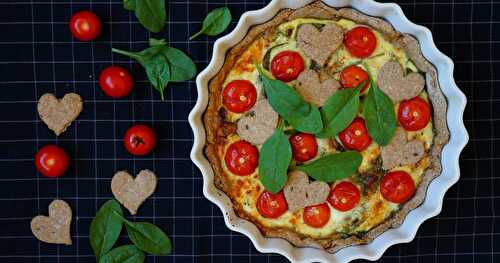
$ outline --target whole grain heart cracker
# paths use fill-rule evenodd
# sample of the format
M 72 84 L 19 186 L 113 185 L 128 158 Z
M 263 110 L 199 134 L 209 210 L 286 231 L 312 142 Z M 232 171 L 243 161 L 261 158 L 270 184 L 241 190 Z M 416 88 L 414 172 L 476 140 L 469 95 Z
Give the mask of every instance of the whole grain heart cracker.
M 389 144 L 381 149 L 382 165 L 384 170 L 389 170 L 397 166 L 415 164 L 423 158 L 424 152 L 424 147 L 423 142 L 416 140 L 407 141 L 406 133 L 401 127 L 397 127 L 396 131 L 394 136 Z
M 323 203 L 327 199 L 330 189 L 329 185 L 327 183 L 318 181 L 309 182 L 309 177 L 306 173 L 296 170 L 289 173 L 289 177 L 287 183 L 284 188 L 284 194 L 287 201 L 289 210 L 292 211 L 303 208 L 307 206 L 315 205 Z
M 129 210 L 130 214 L 135 215 L 140 206 L 148 197 L 154 193 L 157 183 L 157 176 L 151 171 L 146 169 L 139 172 L 135 179 L 126 171 L 119 171 L 112 177 L 111 186 L 112 192 L 115 197 L 123 206 Z
M 245 116 L 240 119 L 237 124 L 237 132 L 240 138 L 254 144 L 262 144 L 272 135 L 276 128 L 278 121 L 279 117 L 278 113 L 273 110 L 267 99 L 262 99 L 257 101 L 253 108 L 249 111 L 248 115 Z
M 340 83 L 336 80 L 332 78 L 321 81 L 319 75 L 316 71 L 312 70 L 305 70 L 297 77 L 297 84 L 295 88 L 298 93 L 307 101 L 316 105 L 317 106 L 322 106 L 331 95 L 340 89 Z
M 402 66 L 397 62 L 392 61 L 384 64 L 380 70 L 377 79 L 377 83 L 379 87 L 386 95 L 390 97 L 393 102 L 397 103 L 403 100 L 409 99 L 414 97 L 420 94 L 423 89 L 425 85 L 425 79 L 421 74 L 413 72 L 408 74 L 405 77 L 404 75 Z
M 49 216 L 44 216 L 40 215 L 33 218 L 31 222 L 31 229 L 34 236 L 41 241 L 48 243 L 57 244 L 62 244 L 71 245 L 72 243 L 70 233 L 70 226 L 72 218 L 72 211 L 69 205 L 65 201 L 61 200 L 55 200 L 50 203 L 48 212 Z
M 78 94 L 74 93 L 69 93 L 65 95 L 62 99 L 58 100 L 54 95 L 50 93 L 46 93 L 40 97 L 37 108 L 39 115 L 42 120 L 57 136 L 64 132 L 78 116 L 81 112 L 83 108 L 83 103 L 81 98 Z
M 299 48 L 311 59 L 321 66 L 325 64 L 332 53 L 342 44 L 343 38 L 343 29 L 335 24 L 329 24 L 325 25 L 320 29 L 311 24 L 304 24 L 298 28 L 297 35 L 297 40 Z

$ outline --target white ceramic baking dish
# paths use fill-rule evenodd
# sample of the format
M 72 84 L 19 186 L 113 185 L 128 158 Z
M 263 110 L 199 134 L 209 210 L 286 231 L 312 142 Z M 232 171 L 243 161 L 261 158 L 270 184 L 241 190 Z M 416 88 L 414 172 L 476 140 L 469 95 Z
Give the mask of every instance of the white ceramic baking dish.
M 429 185 L 426 197 L 422 205 L 410 212 L 407 216 L 402 225 L 397 228 L 388 230 L 366 245 L 357 245 L 344 248 L 333 254 L 314 248 L 300 248 L 294 246 L 284 239 L 264 237 L 254 224 L 240 218 L 235 214 L 230 200 L 223 192 L 216 188 L 213 181 L 214 177 L 213 171 L 203 152 L 206 139 L 202 116 L 207 106 L 208 100 L 208 82 L 216 75 L 223 65 L 226 52 L 243 39 L 251 26 L 263 23 L 273 18 L 281 9 L 288 8 L 297 9 L 314 1 L 312 0 L 274 0 L 262 9 L 243 13 L 235 29 L 229 34 L 217 40 L 214 45 L 212 58 L 207 68 L 200 73 L 196 79 L 198 95 L 197 103 L 190 114 L 189 119 L 194 135 L 194 144 L 191 153 L 191 158 L 201 171 L 204 179 L 203 191 L 205 196 L 222 210 L 226 225 L 232 230 L 242 233 L 250 238 L 257 250 L 266 253 L 277 253 L 283 255 L 293 262 L 346 262 L 356 259 L 377 260 L 389 246 L 399 243 L 410 242 L 414 237 L 420 225 L 427 219 L 438 214 L 441 210 L 444 194 L 460 177 L 459 162 L 459 155 L 468 140 L 468 135 L 463 124 L 463 113 L 466 103 L 465 95 L 457 88 L 453 78 L 454 65 L 450 58 L 441 53 L 435 46 L 431 33 L 427 28 L 414 24 L 407 19 L 398 5 L 391 3 L 380 3 L 370 0 L 323 0 L 324 3 L 333 7 L 351 7 L 371 16 L 380 17 L 390 22 L 397 31 L 410 34 L 417 38 L 420 44 L 423 55 L 437 68 L 439 84 L 448 102 L 447 120 L 450 133 L 450 139 L 443 149 L 442 158 L 442 173 Z

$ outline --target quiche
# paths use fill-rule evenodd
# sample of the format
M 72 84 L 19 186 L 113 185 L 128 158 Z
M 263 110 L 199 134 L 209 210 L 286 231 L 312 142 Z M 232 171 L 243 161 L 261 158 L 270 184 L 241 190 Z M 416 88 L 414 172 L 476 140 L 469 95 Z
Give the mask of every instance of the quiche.
M 209 83 L 210 99 L 204 117 L 207 139 L 205 153 L 215 173 L 215 185 L 229 196 L 237 215 L 255 224 L 266 237 L 282 237 L 297 246 L 312 246 L 333 252 L 345 246 L 367 243 L 386 230 L 401 224 L 407 213 L 422 203 L 430 181 L 440 173 L 440 153 L 449 136 L 446 121 L 447 104 L 438 84 L 436 69 L 422 56 L 418 42 L 412 36 L 395 31 L 389 23 L 379 18 L 371 17 L 349 8 L 336 9 L 317 1 L 302 8 L 281 10 L 272 20 L 250 29 L 245 38 L 228 52 L 222 69 Z

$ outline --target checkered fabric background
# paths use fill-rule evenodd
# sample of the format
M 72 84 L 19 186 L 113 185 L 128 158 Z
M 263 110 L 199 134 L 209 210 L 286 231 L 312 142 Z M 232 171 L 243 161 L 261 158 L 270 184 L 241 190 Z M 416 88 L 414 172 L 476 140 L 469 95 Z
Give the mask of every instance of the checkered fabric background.
M 133 14 L 123 9 L 121 0 L 0 0 L 0 262 L 95 262 L 89 245 L 88 232 L 90 222 L 101 203 L 111 198 L 110 179 L 116 170 L 125 169 L 135 173 L 146 168 L 154 170 L 160 178 L 156 193 L 148 200 L 134 219 L 152 222 L 162 227 L 173 240 L 174 249 L 172 255 L 146 258 L 148 262 L 287 262 L 283 256 L 258 253 L 247 237 L 228 230 L 224 224 L 221 211 L 202 196 L 202 176 L 188 158 L 193 138 L 186 118 L 197 97 L 194 81 L 171 84 L 164 102 L 151 88 L 141 67 L 128 59 L 111 53 L 111 47 L 134 50 L 145 48 L 150 35 L 136 20 Z M 441 214 L 423 224 L 413 242 L 390 247 L 380 262 L 500 262 L 500 176 L 498 170 L 500 133 L 494 128 L 499 125 L 500 74 L 500 1 L 470 1 L 458 0 L 430 1 L 404 0 L 399 3 L 410 20 L 431 28 L 438 48 L 455 61 L 455 76 L 458 85 L 467 95 L 469 102 L 465 115 L 465 122 L 472 138 L 461 158 L 462 178 L 447 194 Z M 168 1 L 168 23 L 162 33 L 152 36 L 165 38 L 175 47 L 182 49 L 192 57 L 201 71 L 206 65 L 211 55 L 214 38 L 201 37 L 194 41 L 186 41 L 198 28 L 207 11 L 220 6 L 228 6 L 233 14 L 232 29 L 243 11 L 261 8 L 267 1 L 226 1 L 216 0 Z M 47 213 L 47 206 L 55 198 L 65 199 L 71 206 L 74 214 L 71 230 L 74 244 L 70 247 L 40 243 L 31 235 L 29 224 L 33 216 Z M 55 137 L 37 117 L 36 100 L 47 91 L 60 97 L 69 92 L 78 92 L 84 99 L 84 110 L 76 122 L 60 137 Z M 67 175 L 57 179 L 44 178 L 34 170 L 33 157 L 38 148 L 47 144 L 57 144 L 66 149 L 73 159 Z M 134 92 L 125 99 L 113 100 L 103 95 L 96 81 L 100 71 L 110 64 L 122 65 L 130 69 L 135 79 Z M 136 159 L 125 152 L 121 140 L 124 130 L 135 122 L 153 125 L 160 139 L 154 155 Z M 75 42 L 68 30 L 68 22 L 72 12 L 90 8 L 103 19 L 103 32 L 94 42 Z M 119 242 L 127 242 L 125 235 Z

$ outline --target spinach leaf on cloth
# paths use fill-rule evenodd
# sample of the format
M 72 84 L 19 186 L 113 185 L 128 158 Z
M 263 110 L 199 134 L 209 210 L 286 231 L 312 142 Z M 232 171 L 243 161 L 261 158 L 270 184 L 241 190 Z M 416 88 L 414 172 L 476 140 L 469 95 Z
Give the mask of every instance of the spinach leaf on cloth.
M 210 11 L 204 20 L 202 25 L 202 29 L 194 35 L 190 37 L 190 41 L 202 34 L 210 36 L 214 36 L 223 32 L 229 25 L 232 19 L 230 11 L 227 7 L 222 7 Z
M 310 176 L 317 180 L 329 183 L 334 181 L 343 179 L 355 173 L 358 168 L 361 164 L 363 158 L 359 152 L 353 151 L 347 151 L 338 153 L 330 154 L 313 161 L 305 165 L 297 166 L 297 169 L 308 174 Z
M 145 258 L 145 254 L 134 245 L 125 245 L 113 249 L 98 261 L 100 263 L 140 263 L 144 262 Z
M 137 18 L 142 25 L 147 29 L 152 32 L 156 33 L 161 31 L 165 25 L 166 19 L 165 0 L 123 0 L 124 8 L 130 11 L 134 11 Z
M 122 221 L 120 217 L 123 213 L 119 204 L 116 200 L 109 200 L 101 206 L 97 213 L 95 217 L 92 221 L 90 226 L 89 237 L 91 246 L 98 261 L 102 256 L 103 256 L 111 249 L 118 238 L 122 229 Z

